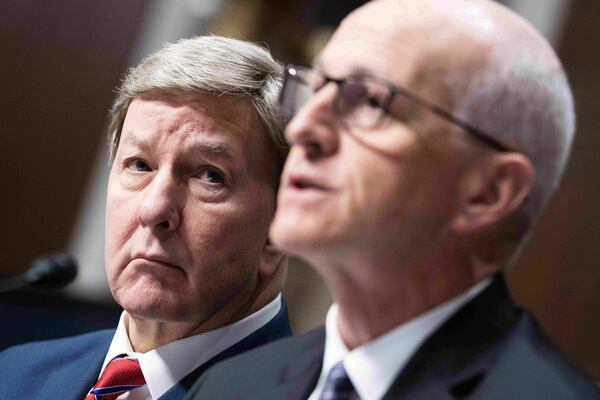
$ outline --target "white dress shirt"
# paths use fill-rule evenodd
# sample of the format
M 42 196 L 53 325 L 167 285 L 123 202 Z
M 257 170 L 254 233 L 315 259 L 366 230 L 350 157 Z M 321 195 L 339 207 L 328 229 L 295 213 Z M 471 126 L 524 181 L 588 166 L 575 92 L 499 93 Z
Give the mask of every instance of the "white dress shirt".
M 126 310 L 122 314 L 120 320 L 102 367 L 100 375 L 109 361 L 119 354 L 125 353 L 130 357 L 138 360 L 147 385 L 122 394 L 118 399 L 139 400 L 156 400 L 187 375 L 215 356 L 251 334 L 266 324 L 275 317 L 281 308 L 281 293 L 274 300 L 261 309 L 247 317 L 232 324 L 210 331 L 175 341 L 145 353 L 137 353 L 133 351 L 128 335 L 125 323 Z
M 338 304 L 333 304 L 328 311 L 326 319 L 326 336 L 322 370 L 316 387 L 308 400 L 317 400 L 323 389 L 330 370 L 336 363 L 342 360 L 349 378 L 353 384 L 356 391 L 362 400 L 380 400 L 389 389 L 400 372 L 422 343 L 461 307 L 491 284 L 492 278 L 488 278 L 473 286 L 465 292 L 435 307 L 376 338 L 375 340 L 349 351 L 342 340 L 338 328 Z

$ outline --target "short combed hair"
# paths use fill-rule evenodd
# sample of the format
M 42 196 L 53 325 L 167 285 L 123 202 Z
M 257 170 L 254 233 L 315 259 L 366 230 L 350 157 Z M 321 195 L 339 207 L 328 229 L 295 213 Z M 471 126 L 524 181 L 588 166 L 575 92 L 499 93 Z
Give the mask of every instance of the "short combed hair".
M 108 133 L 110 161 L 113 161 L 118 148 L 122 129 L 129 105 L 135 98 L 145 94 L 175 91 L 218 95 L 229 95 L 249 99 L 274 148 L 279 168 L 282 168 L 288 150 L 288 146 L 283 135 L 284 121 L 279 111 L 277 102 L 282 82 L 282 66 L 272 58 L 268 50 L 254 43 L 211 35 L 184 39 L 172 44 L 168 44 L 146 58 L 136 67 L 131 68 L 120 86 L 110 111 Z
M 524 153 L 535 167 L 535 180 L 529 196 L 518 212 L 517 225 L 513 231 L 513 240 L 523 240 L 531 230 L 559 183 L 567 162 L 575 131 L 575 116 L 573 96 L 564 70 L 553 49 L 533 28 L 524 22 L 519 27 L 500 26 L 493 33 L 490 48 L 490 57 L 486 66 L 478 72 L 464 76 L 451 76 L 448 80 L 448 87 L 455 88 L 454 105 L 455 115 L 486 132 L 508 147 Z

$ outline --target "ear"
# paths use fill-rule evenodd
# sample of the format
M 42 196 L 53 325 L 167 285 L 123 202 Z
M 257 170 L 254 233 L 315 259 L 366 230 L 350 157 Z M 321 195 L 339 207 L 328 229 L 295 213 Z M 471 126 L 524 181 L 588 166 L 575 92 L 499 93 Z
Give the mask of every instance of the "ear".
M 535 169 L 527 157 L 518 153 L 495 154 L 469 169 L 461 182 L 459 193 L 459 207 L 455 216 L 451 222 L 451 229 L 456 233 L 471 233 L 483 230 L 506 218 L 522 204 L 530 192 L 534 182 L 535 174 Z
M 260 268 L 259 273 L 264 276 L 272 276 L 276 274 L 278 270 L 287 268 L 288 256 L 284 253 L 279 250 L 272 245 L 268 238 L 264 246 L 261 253 L 261 264 Z

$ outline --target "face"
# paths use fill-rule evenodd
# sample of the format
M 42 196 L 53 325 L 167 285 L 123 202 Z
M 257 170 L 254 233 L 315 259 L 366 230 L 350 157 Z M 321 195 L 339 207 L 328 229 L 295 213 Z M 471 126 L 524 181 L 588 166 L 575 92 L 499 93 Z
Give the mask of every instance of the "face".
M 110 287 L 116 301 L 134 317 L 163 321 L 203 321 L 226 318 L 253 297 L 265 265 L 264 256 L 268 228 L 274 209 L 274 183 L 276 179 L 276 165 L 265 132 L 258 124 L 248 101 L 225 96 L 193 95 L 178 93 L 151 97 L 138 97 L 131 103 L 124 122 L 118 150 L 110 173 L 106 215 L 106 266 Z
M 326 255 L 370 254 L 375 248 L 379 254 L 387 253 L 409 258 L 425 255 L 429 245 L 442 235 L 455 206 L 456 184 L 462 168 L 461 158 L 452 144 L 448 124 L 425 110 L 418 110 L 410 120 L 388 115 L 375 129 L 362 129 L 343 125 L 332 115 L 332 104 L 338 90 L 336 84 L 330 83 L 321 89 L 296 115 L 286 128 L 286 137 L 292 146 L 283 174 L 276 215 L 270 232 L 271 238 L 278 247 L 309 259 Z M 340 27 L 319 57 L 318 67 L 334 79 L 365 73 L 410 89 L 433 103 L 448 109 L 444 89 L 435 73 L 441 66 L 427 54 L 434 44 L 423 34 L 410 28 L 399 30 L 396 17 L 373 1 L 362 13 L 351 15 Z M 393 103 L 391 113 L 402 105 Z

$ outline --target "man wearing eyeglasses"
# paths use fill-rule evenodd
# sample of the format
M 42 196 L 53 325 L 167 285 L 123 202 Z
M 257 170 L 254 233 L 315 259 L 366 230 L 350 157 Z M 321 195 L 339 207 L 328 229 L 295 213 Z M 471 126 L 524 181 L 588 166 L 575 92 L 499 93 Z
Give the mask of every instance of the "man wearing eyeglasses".
M 523 20 L 501 5 L 485 0 L 381 0 L 368 3 L 345 19 L 312 68 L 288 66 L 281 102 L 284 109 L 294 116 L 285 132 L 291 145 L 278 196 L 278 208 L 269 235 L 277 247 L 307 260 L 324 279 L 334 299 L 325 327 L 293 339 L 285 339 L 218 365 L 194 386 L 199 398 L 242 399 L 599 399 L 599 392 L 586 376 L 570 365 L 540 332 L 531 316 L 512 304 L 501 272 L 511 266 L 556 186 L 565 167 L 574 131 L 574 115 L 571 91 L 561 65 L 550 45 Z

